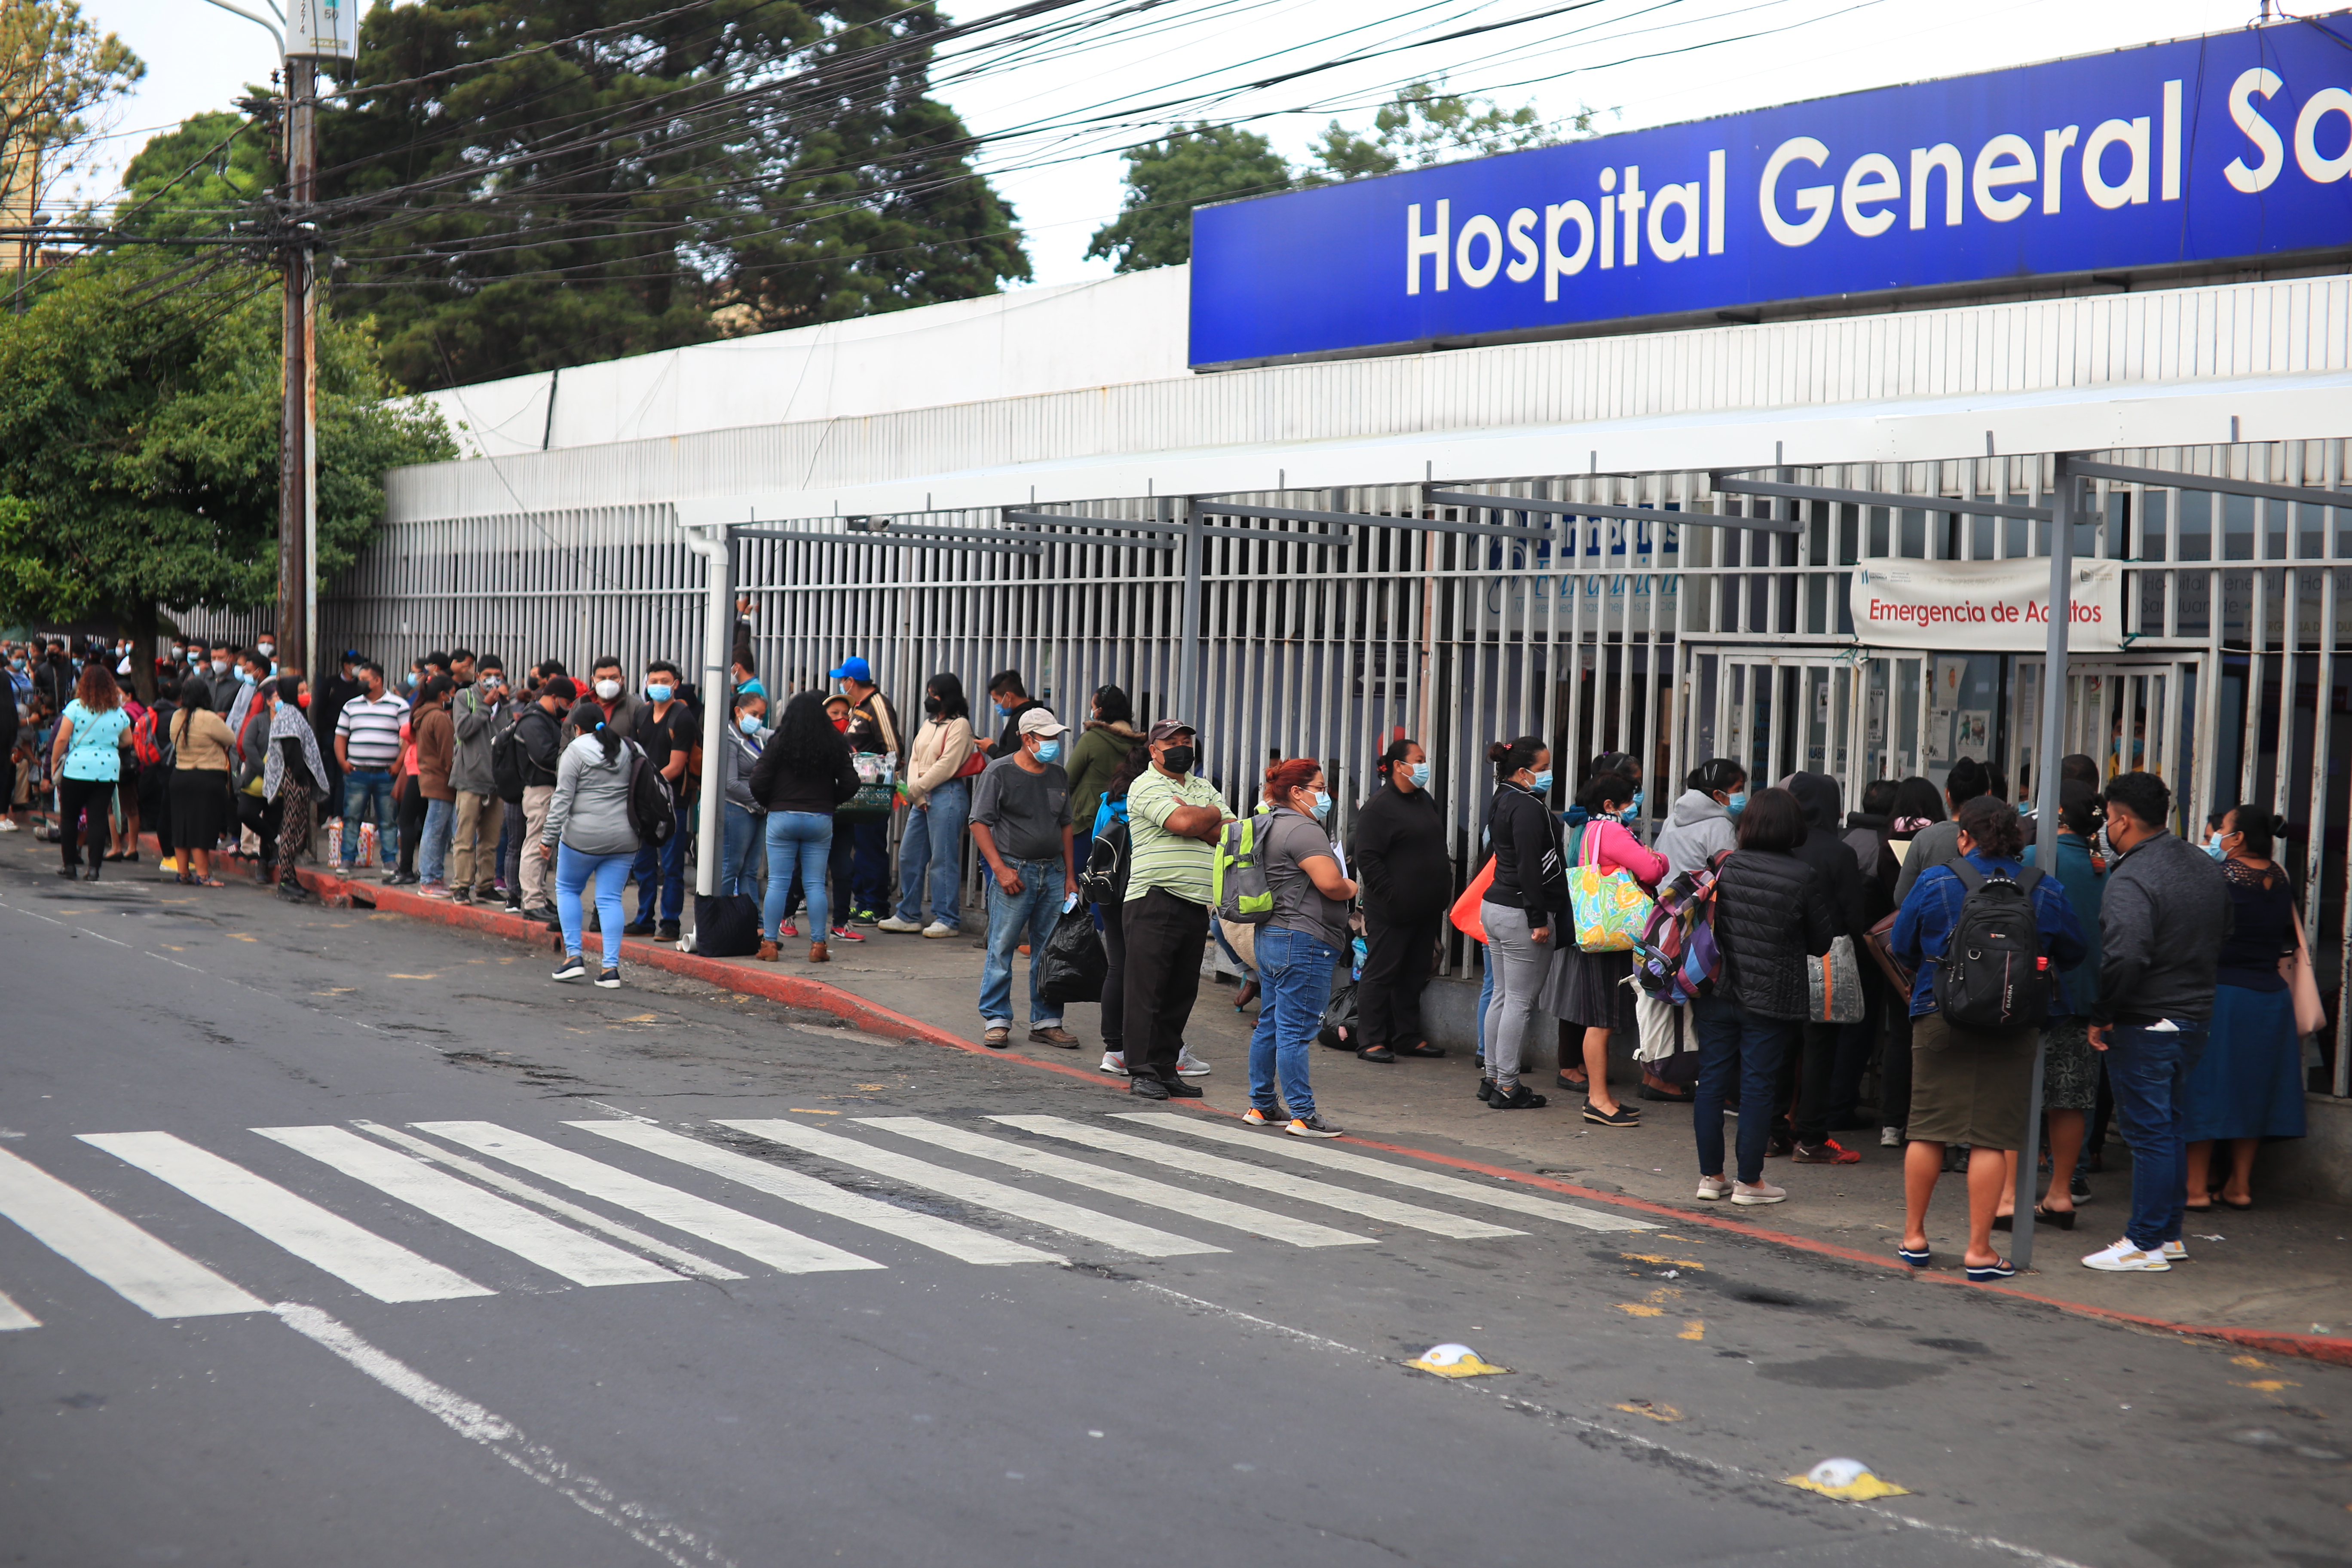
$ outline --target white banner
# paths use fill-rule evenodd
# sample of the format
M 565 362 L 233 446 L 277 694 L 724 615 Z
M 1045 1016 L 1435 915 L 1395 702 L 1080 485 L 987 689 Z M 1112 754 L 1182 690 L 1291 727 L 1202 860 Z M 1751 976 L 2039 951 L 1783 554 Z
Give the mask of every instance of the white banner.
M 1981 652 L 2042 652 L 2047 646 L 2050 563 L 2046 558 L 2027 557 L 2002 561 L 1935 561 L 1902 558 L 1862 560 L 1851 579 L 1850 604 L 1855 636 L 1864 645 Z M 2074 562 L 2069 648 L 2080 652 L 2115 652 L 2124 647 L 2120 563 L 2107 559 Z

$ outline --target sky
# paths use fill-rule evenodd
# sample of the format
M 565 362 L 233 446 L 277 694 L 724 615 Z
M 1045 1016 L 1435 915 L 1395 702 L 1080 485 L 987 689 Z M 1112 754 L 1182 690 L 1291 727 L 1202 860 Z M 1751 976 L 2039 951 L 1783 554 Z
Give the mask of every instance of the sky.
M 1111 263 L 1086 257 L 1089 237 L 1119 210 L 1123 163 L 1116 150 L 1155 134 L 1153 104 L 1178 95 L 1220 89 L 1214 106 L 1184 108 L 1181 116 L 1242 117 L 1297 163 L 1331 119 L 1360 128 L 1401 81 L 1443 74 L 1451 89 L 1536 107 L 1545 120 L 1563 124 L 1582 108 L 1596 109 L 1595 131 L 1639 128 L 1933 77 L 1951 76 L 2245 26 L 2262 0 L 1160 0 L 1103 30 L 1089 49 L 965 76 L 951 56 L 934 70 L 939 93 L 982 134 L 1116 108 L 1123 117 L 1100 128 L 1038 134 L 993 144 L 982 161 L 1024 224 L 1037 285 L 1108 276 Z M 230 101 L 274 69 L 276 45 L 260 27 L 200 0 L 82 0 L 86 16 L 120 35 L 149 68 L 136 92 L 118 109 L 88 195 L 103 197 L 121 165 L 153 132 Z M 1277 73 L 1359 53 L 1377 56 L 1266 88 L 1245 85 Z M 1006 10 L 1009 0 L 946 0 L 941 8 L 959 21 Z M 1537 18 L 1441 43 L 1436 36 L 1519 18 Z

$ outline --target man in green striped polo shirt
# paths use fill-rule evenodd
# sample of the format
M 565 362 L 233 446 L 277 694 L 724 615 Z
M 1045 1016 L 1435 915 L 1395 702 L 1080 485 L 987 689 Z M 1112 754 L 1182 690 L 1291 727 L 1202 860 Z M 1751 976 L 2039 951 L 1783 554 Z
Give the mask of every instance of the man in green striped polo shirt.
M 1197 996 L 1213 891 L 1214 847 L 1231 814 L 1219 789 L 1193 773 L 1198 761 L 1192 726 L 1165 718 L 1151 726 L 1147 738 L 1153 762 L 1129 789 L 1129 875 L 1121 917 L 1126 950 L 1124 979 L 1125 1052 L 1132 1095 L 1154 1100 L 1199 1097 L 1201 1089 L 1179 1077 L 1177 1064 L 1183 1031 Z

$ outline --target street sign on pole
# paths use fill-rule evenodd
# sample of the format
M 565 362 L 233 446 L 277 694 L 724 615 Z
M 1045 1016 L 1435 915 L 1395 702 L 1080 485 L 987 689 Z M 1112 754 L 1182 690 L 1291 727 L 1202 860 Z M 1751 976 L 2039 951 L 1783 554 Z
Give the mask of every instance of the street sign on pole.
M 361 0 L 295 0 L 289 16 L 285 54 L 289 60 L 298 58 L 353 59 L 356 55 L 356 34 L 362 7 Z

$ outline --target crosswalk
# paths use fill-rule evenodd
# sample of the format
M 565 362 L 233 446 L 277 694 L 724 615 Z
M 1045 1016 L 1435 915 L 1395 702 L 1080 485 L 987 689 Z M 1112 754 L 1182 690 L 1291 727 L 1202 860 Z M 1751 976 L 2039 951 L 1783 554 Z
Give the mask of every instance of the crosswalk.
M 32 1160 L 0 1149 L 0 1215 L 76 1269 L 158 1320 L 267 1310 L 266 1297 L 228 1278 L 229 1259 L 254 1256 L 228 1237 L 246 1234 L 365 1296 L 388 1304 L 446 1301 L 525 1291 L 888 1269 L 895 1242 L 923 1255 L 981 1267 L 1068 1263 L 1076 1247 L 1154 1259 L 1226 1253 L 1255 1244 L 1304 1251 L 1407 1244 L 1412 1237 L 1486 1242 L 1560 1228 L 1603 1233 L 1654 1229 L 1651 1223 L 1498 1181 L 1476 1181 L 1323 1143 L 1308 1144 L 1198 1116 L 1155 1112 L 1091 1117 L 1006 1113 L 961 1122 L 919 1116 L 856 1117 L 825 1127 L 804 1117 L 720 1120 L 698 1135 L 641 1121 L 572 1121 L 533 1134 L 484 1121 L 258 1127 L 245 1131 L 303 1159 L 264 1174 L 240 1156 L 165 1131 L 85 1133 L 78 1141 L 196 1205 L 182 1212 L 163 1191 L 107 1186 L 121 1205 L 173 1224 L 175 1244 Z M 39 1328 L 33 1281 L 0 1278 L 0 1332 Z

